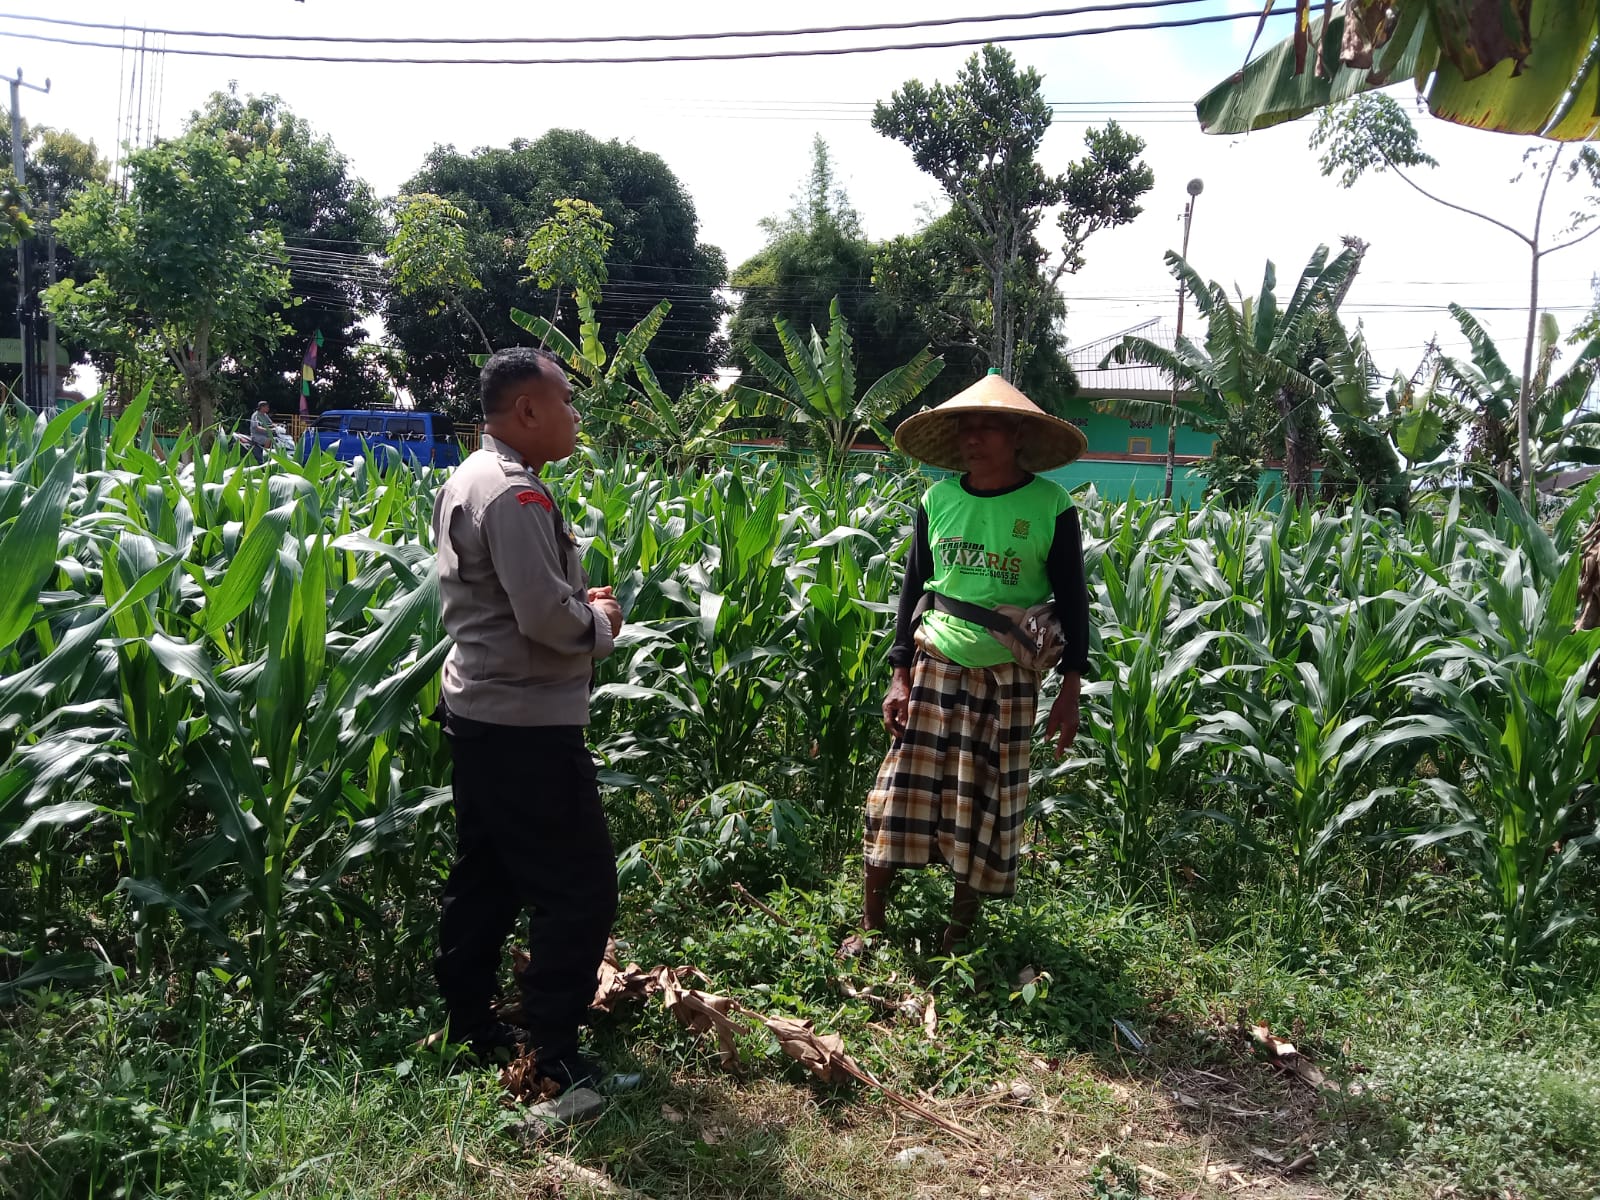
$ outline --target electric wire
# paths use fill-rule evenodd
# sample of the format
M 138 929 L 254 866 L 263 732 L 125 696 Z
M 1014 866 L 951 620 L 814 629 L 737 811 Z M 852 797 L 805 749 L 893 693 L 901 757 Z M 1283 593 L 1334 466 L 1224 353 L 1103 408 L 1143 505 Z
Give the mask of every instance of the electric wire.
M 667 33 L 489 37 L 473 36 L 367 36 L 332 34 L 286 34 L 132 26 L 34 14 L 0 13 L 0 19 L 103 31 L 130 28 L 140 32 L 198 39 L 365 45 L 548 45 L 685 42 L 750 38 L 775 38 L 908 30 L 970 24 L 1041 20 L 1098 13 L 1167 8 L 1208 2 L 1204 0 L 1104 0 L 1098 3 L 1018 13 L 979 14 L 921 18 L 907 21 L 763 30 L 701 31 Z
M 187 47 L 170 47 L 165 53 L 183 56 L 245 60 L 365 65 L 524 66 L 637 65 L 656 63 L 697 63 L 847 56 L 851 55 L 965 47 L 989 44 L 1058 40 L 1131 32 L 1166 30 L 1293 14 L 1298 10 L 1291 4 L 1258 12 L 1236 12 L 1150 22 L 1137 22 L 1086 28 L 867 46 L 811 47 L 792 49 L 757 49 L 697 54 L 503 58 L 459 57 L 360 56 L 324 54 L 298 54 Z M 4 36 L 35 42 L 91 48 L 118 49 L 120 44 L 7 30 Z

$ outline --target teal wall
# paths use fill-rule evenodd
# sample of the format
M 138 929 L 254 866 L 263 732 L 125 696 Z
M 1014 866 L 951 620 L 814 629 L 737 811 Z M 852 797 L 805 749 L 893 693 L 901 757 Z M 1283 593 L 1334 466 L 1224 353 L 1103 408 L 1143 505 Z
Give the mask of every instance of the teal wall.
M 1164 456 L 1167 449 L 1168 427 L 1161 422 L 1139 423 L 1101 411 L 1099 402 L 1094 397 L 1076 396 L 1065 403 L 1061 414 L 1084 431 L 1090 453 L 1124 455 L 1143 453 Z M 1092 484 L 1104 500 L 1161 499 L 1165 489 L 1165 463 L 1085 459 L 1046 474 L 1071 490 Z M 1205 479 L 1194 467 L 1179 463 L 1173 468 L 1173 503 L 1199 506 L 1204 501 Z M 1212 451 L 1213 436 L 1180 425 L 1176 433 L 1176 455 L 1206 457 Z
M 1045 473 L 1047 477 L 1074 491 L 1092 483 L 1102 499 L 1117 502 L 1132 498 L 1144 500 L 1162 498 L 1165 485 L 1165 464 L 1153 464 L 1081 460 Z M 1179 464 L 1173 470 L 1173 499 L 1175 504 L 1197 506 L 1203 503 L 1206 479 L 1194 468 Z
M 1125 418 L 1099 411 L 1096 401 L 1090 397 L 1077 396 L 1066 402 L 1061 413 L 1081 429 L 1087 438 L 1089 451 L 1097 453 L 1126 454 L 1138 452 L 1130 443 L 1137 439 L 1148 439 L 1149 453 L 1164 455 L 1166 451 L 1168 428 L 1164 423 L 1154 422 L 1141 427 Z M 1210 455 L 1214 437 L 1179 425 L 1176 441 L 1176 453 L 1180 455 L 1205 456 Z

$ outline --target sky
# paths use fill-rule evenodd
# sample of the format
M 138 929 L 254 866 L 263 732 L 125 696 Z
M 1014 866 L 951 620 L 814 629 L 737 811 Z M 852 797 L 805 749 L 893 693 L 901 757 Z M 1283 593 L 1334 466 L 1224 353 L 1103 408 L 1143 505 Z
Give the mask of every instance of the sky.
M 137 141 L 175 133 L 210 92 L 235 84 L 242 94 L 273 92 L 336 144 L 381 196 L 399 191 L 434 145 L 499 146 L 555 128 L 578 128 L 660 154 L 697 204 L 702 240 L 721 247 L 732 268 L 762 246 L 761 218 L 785 212 L 809 164 L 812 137 L 827 139 L 839 179 L 873 239 L 911 232 L 945 204 L 937 186 L 913 166 L 909 151 L 870 128 L 871 106 L 909 79 L 950 81 L 975 47 L 755 61 L 632 65 L 450 66 L 295 63 L 147 54 L 141 98 L 133 53 L 23 39 L 22 32 L 120 44 L 125 34 L 20 21 L 0 17 L 0 69 L 52 85 L 48 95 L 24 90 L 20 107 L 28 121 L 73 130 L 111 156 L 139 114 Z M 1188 256 L 1201 275 L 1254 294 L 1270 258 L 1286 294 L 1316 246 L 1355 234 L 1372 245 L 1343 311 L 1362 320 L 1380 370 L 1412 372 L 1430 336 L 1448 353 L 1465 354 L 1465 341 L 1444 307 L 1453 300 L 1476 311 L 1509 361 L 1519 365 L 1526 320 L 1529 257 L 1525 245 L 1500 229 L 1432 204 L 1392 176 L 1365 177 L 1348 191 L 1322 176 L 1308 141 L 1316 117 L 1241 137 L 1206 136 L 1193 118 L 1193 101 L 1244 63 L 1254 19 L 1206 26 L 1008 43 L 1019 62 L 1043 74 L 1045 97 L 1061 107 L 1042 149 L 1046 169 L 1060 170 L 1082 153 L 1084 128 L 1114 118 L 1145 139 L 1156 183 L 1135 223 L 1092 239 L 1083 271 L 1064 280 L 1069 343 L 1084 343 L 1176 311 L 1175 285 L 1161 258 L 1180 243 L 1187 181 L 1200 178 Z M 984 11 L 972 0 L 880 0 L 870 6 L 830 0 L 774 9 L 710 0 L 675 6 L 620 0 L 561 6 L 462 0 L 446 5 L 398 0 L 253 0 L 252 4 L 92 0 L 54 7 L 18 0 L 18 13 L 173 29 L 373 37 L 576 37 L 906 21 Z M 1420 115 L 1423 145 L 1442 165 L 1417 177 L 1430 191 L 1530 228 L 1537 196 L 1528 180 L 1512 183 L 1533 140 L 1466 129 Z M 1258 0 L 1202 0 L 1192 6 L 812 38 L 809 45 L 859 45 L 1079 29 L 1260 8 Z M 515 57 L 619 54 L 793 46 L 795 39 L 693 44 L 334 48 L 336 54 Z M 1567 330 L 1591 304 L 1600 255 L 1599 237 L 1543 262 L 1540 300 Z M 1562 226 L 1582 197 L 1558 184 L 1547 207 L 1546 225 Z M 320 53 L 327 48 L 274 42 L 251 43 L 252 50 Z M 1289 32 L 1286 19 L 1274 17 L 1260 43 L 1265 48 Z M 168 36 L 165 45 L 217 47 L 217 42 Z

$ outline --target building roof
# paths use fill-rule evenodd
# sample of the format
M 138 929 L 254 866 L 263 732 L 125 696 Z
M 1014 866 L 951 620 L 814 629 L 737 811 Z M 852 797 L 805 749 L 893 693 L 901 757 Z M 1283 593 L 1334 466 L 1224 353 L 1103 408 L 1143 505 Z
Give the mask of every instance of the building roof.
M 1157 317 L 1110 336 L 1067 349 L 1067 357 L 1079 384 L 1078 396 L 1085 399 L 1105 398 L 1164 399 L 1170 398 L 1172 385 L 1169 375 L 1157 368 L 1140 364 L 1112 365 L 1100 370 L 1100 362 L 1126 335 L 1137 335 L 1171 350 L 1176 345 L 1176 331 L 1173 322 L 1165 318 Z

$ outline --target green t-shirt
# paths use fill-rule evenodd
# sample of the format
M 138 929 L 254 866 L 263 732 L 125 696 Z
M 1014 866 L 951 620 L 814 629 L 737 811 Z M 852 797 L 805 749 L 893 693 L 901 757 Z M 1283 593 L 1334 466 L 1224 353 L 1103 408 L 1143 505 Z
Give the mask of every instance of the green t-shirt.
M 986 607 L 1004 604 L 1025 608 L 1043 602 L 1052 594 L 1046 567 L 1058 516 L 1073 506 L 1068 492 L 1052 481 L 1037 475 L 1021 487 L 997 496 L 976 496 L 964 489 L 959 478 L 948 478 L 930 486 L 923 500 L 933 565 L 925 590 Z M 923 616 L 923 630 L 938 652 L 963 667 L 985 667 L 1013 661 L 1013 657 L 986 628 L 931 609 Z

